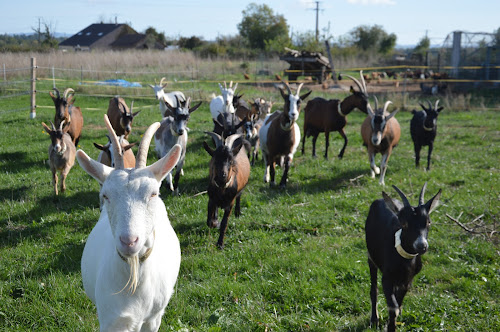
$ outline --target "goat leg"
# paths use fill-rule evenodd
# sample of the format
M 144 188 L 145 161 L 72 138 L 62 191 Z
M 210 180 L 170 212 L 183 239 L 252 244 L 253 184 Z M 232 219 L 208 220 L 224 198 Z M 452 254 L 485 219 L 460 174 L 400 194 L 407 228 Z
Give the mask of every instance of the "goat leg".
M 235 217 L 240 217 L 241 213 L 240 206 L 240 200 L 241 194 L 236 197 L 235 208 Z
M 316 152 L 316 142 L 319 135 L 318 133 L 313 133 L 312 136 L 313 136 L 312 141 L 312 155 L 314 158 L 317 157 Z
M 308 131 L 304 130 L 304 134 L 302 138 L 302 155 L 306 154 L 305 153 L 305 141 L 307 136 L 307 132 Z
M 218 208 L 217 206 L 209 196 L 207 220 L 207 226 L 210 228 L 216 228 L 218 225 Z
M 174 176 L 173 183 L 174 192 L 173 193 L 174 195 L 178 195 L 179 194 L 178 187 L 179 181 L 181 174 L 181 172 L 182 168 L 178 167 L 177 166 L 176 172 Z
M 291 158 L 288 154 L 285 158 L 284 163 L 284 170 L 280 183 L 280 188 L 285 188 L 288 180 L 288 173 L 291 161 Z
M 56 170 L 52 170 L 52 181 L 54 189 L 54 190 L 56 197 L 58 194 L 58 190 L 57 185 L 58 187 L 58 181 L 57 172 Z
M 328 155 L 329 141 L 329 131 L 325 131 L 325 153 L 324 158 L 327 159 L 328 159 Z
M 346 148 L 348 143 L 348 140 L 346 135 L 345 134 L 344 129 L 340 129 L 342 130 L 339 130 L 340 135 L 342 136 L 344 140 L 344 144 L 338 156 L 339 159 L 342 159 Z
M 369 257 L 368 262 L 370 270 L 371 285 L 370 290 L 370 295 L 372 308 L 371 312 L 370 325 L 373 327 L 377 326 L 379 321 L 379 317 L 377 307 L 377 298 L 378 294 L 377 281 L 377 269 L 376 265 L 372 262 L 370 258 Z
M 387 328 L 387 332 L 394 332 L 396 329 L 396 320 L 399 314 L 399 305 L 397 302 L 394 292 L 394 285 L 393 281 L 383 276 L 382 279 L 382 283 L 383 289 L 388 307 L 389 315 L 389 320 Z
M 428 150 L 427 165 L 427 171 L 429 171 L 430 170 L 431 156 L 433 148 L 433 142 L 430 142 Z
M 265 167 L 264 182 L 264 183 L 268 183 L 270 180 L 269 175 L 270 167 L 269 162 L 269 158 L 266 153 L 263 152 L 263 159 Z
M 376 166 L 375 161 L 375 154 L 373 151 L 369 151 L 369 157 L 371 172 L 371 178 L 375 178 L 376 173 L 377 174 L 380 174 L 380 169 Z
M 391 151 L 390 150 L 388 151 L 382 155 L 381 164 L 381 172 L 379 182 L 379 184 L 384 185 L 385 185 L 385 180 L 384 182 L 385 176 L 385 174 L 387 169 L 387 165 Z
M 223 242 L 224 242 L 225 231 L 226 233 L 228 223 L 228 219 L 231 213 L 233 207 L 231 204 L 230 206 L 224 209 L 224 213 L 220 226 L 219 234 L 219 238 L 217 242 L 217 247 L 222 250 L 224 246 Z
M 275 161 L 272 161 L 269 166 L 270 178 L 270 185 L 271 187 L 275 186 L 275 169 L 276 165 Z
M 421 146 L 416 144 L 414 145 L 415 157 L 415 164 L 417 168 L 419 165 L 420 158 L 420 154 Z

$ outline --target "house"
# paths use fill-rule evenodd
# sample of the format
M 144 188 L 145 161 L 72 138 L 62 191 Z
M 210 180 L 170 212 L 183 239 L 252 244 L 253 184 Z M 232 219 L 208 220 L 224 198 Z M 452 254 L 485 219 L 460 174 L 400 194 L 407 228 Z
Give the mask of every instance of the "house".
M 59 49 L 64 50 L 79 51 L 106 50 L 144 49 L 150 48 L 163 49 L 164 45 L 156 41 L 148 42 L 148 36 L 144 34 L 139 34 L 127 24 L 108 24 L 101 23 L 97 24 L 92 24 L 59 44 Z

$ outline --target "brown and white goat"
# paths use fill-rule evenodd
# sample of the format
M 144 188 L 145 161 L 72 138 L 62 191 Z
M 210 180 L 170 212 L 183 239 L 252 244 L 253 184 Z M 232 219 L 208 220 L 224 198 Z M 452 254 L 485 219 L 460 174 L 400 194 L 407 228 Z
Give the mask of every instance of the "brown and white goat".
M 219 227 L 220 228 L 217 246 L 222 249 L 224 245 L 224 238 L 227 227 L 229 217 L 235 204 L 235 216 L 240 217 L 240 200 L 242 192 L 248 182 L 250 174 L 250 164 L 244 146 L 248 144 L 241 139 L 241 135 L 237 134 L 224 138 L 217 134 L 212 132 L 205 132 L 212 137 L 216 145 L 215 151 L 204 140 L 203 145 L 208 154 L 212 157 L 210 161 L 208 193 L 209 198 L 208 205 L 207 225 L 211 228 Z M 218 212 L 219 207 L 224 209 L 224 215 L 219 225 Z
M 124 135 L 124 138 L 127 140 L 132 128 L 132 124 L 134 117 L 138 115 L 142 111 L 138 111 L 132 114 L 133 105 L 133 101 L 130 108 L 130 110 L 122 97 L 115 97 L 110 99 L 108 108 L 107 113 L 109 120 L 118 137 Z
M 74 145 L 77 146 L 80 139 L 84 121 L 82 113 L 81 108 L 73 105 L 74 101 L 73 97 L 74 89 L 68 88 L 64 91 L 62 99 L 59 91 L 56 87 L 52 89 L 56 92 L 55 96 L 50 90 L 49 94 L 54 102 L 55 108 L 55 113 L 54 124 L 56 128 L 59 128 L 63 120 L 68 128 L 68 133 L 70 136 Z
M 259 138 L 259 130 L 262 124 L 262 123 L 259 119 L 257 114 L 250 115 L 250 119 L 247 119 L 242 127 L 244 132 L 245 138 L 250 144 L 250 147 L 254 149 L 248 153 L 249 159 L 252 154 L 251 166 L 254 166 L 256 159 L 257 161 L 259 147 L 260 143 Z
M 347 123 L 347 116 L 353 109 L 357 108 L 367 114 L 368 95 L 366 90 L 366 86 L 353 77 L 348 75 L 343 75 L 352 79 L 358 87 L 360 91 L 355 91 L 351 85 L 350 90 L 350 95 L 343 100 L 333 99 L 327 100 L 320 97 L 316 97 L 308 102 L 304 110 L 304 118 L 302 146 L 302 155 L 305 151 L 304 147 L 306 137 L 313 136 L 313 146 L 312 155 L 316 158 L 316 141 L 319 133 L 325 132 L 325 152 L 324 157 L 328 159 L 329 135 L 331 131 L 338 131 L 344 140 L 344 144 L 338 156 L 339 158 L 343 157 L 348 141 L 346 134 L 345 136 L 344 128 Z M 361 78 L 364 84 L 364 81 L 361 70 Z
M 375 99 L 375 111 L 372 110 L 370 105 L 368 105 L 368 115 L 362 124 L 361 129 L 361 135 L 368 152 L 371 170 L 371 177 L 375 179 L 375 174 L 380 174 L 379 184 L 385 185 L 384 180 L 388 162 L 393 149 L 398 143 L 400 139 L 401 131 L 399 123 L 394 116 L 395 116 L 398 110 L 396 110 L 389 114 L 387 111 L 388 106 L 393 102 L 387 100 L 383 109 L 379 109 L 377 99 Z M 375 155 L 378 153 L 382 154 L 380 169 L 375 165 Z
M 129 143 L 122 134 L 119 139 L 119 142 L 121 146 L 121 152 L 124 163 L 124 168 L 135 168 L 136 161 L 135 156 L 131 148 L 137 144 L 135 143 Z M 113 149 L 111 140 L 108 136 L 108 142 L 104 145 L 99 144 L 94 142 L 94 146 L 101 151 L 98 156 L 97 161 L 107 166 L 111 167 L 115 167 L 114 162 Z
M 371 325 L 378 325 L 379 319 L 377 308 L 377 274 L 379 268 L 382 274 L 382 285 L 389 311 L 389 319 L 387 331 L 396 331 L 396 318 L 401 311 L 403 300 L 412 283 L 414 276 L 419 273 L 422 267 L 421 257 L 428 249 L 427 237 L 431 221 L 429 215 L 437 206 L 441 194 L 441 190 L 432 198 L 424 204 L 424 193 L 427 185 L 425 183 L 420 194 L 418 206 L 412 207 L 404 194 L 397 187 L 393 186 L 401 198 L 403 203 L 392 199 L 383 191 L 383 199 L 376 200 L 371 204 L 365 225 L 365 235 L 368 252 L 368 263 L 370 271 L 371 287 L 370 291 L 371 305 Z
M 46 124 L 42 122 L 42 125 L 45 131 L 50 135 L 51 143 L 48 149 L 49 159 L 49 163 L 52 174 L 52 181 L 55 195 L 58 195 L 58 179 L 57 172 L 59 171 L 61 174 L 60 192 L 64 192 L 66 188 L 65 180 L 70 170 L 74 164 L 76 153 L 76 149 L 69 134 L 68 135 L 69 126 L 65 126 L 65 120 L 62 120 L 57 130 L 52 122 L 50 129 Z
M 300 113 L 300 104 L 313 91 L 310 91 L 300 96 L 300 91 L 302 87 L 303 83 L 298 86 L 296 94 L 293 94 L 288 83 L 283 82 L 288 91 L 287 95 L 280 87 L 279 89 L 284 101 L 284 107 L 283 111 L 277 111 L 267 117 L 259 132 L 260 145 L 266 169 L 265 168 L 264 182 L 270 182 L 271 187 L 275 185 L 275 164 L 278 163 L 283 167 L 284 165 L 284 171 L 280 183 L 280 187 L 285 188 L 287 181 L 289 168 L 297 148 L 300 142 L 300 129 L 296 122 Z

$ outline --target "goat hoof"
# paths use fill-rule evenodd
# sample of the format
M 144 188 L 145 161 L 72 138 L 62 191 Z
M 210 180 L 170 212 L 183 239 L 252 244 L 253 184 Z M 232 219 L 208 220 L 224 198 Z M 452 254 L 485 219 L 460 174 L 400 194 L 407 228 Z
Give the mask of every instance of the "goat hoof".
M 380 168 L 379 167 L 375 167 L 374 170 L 375 174 L 378 174 L 376 175 L 380 174 Z

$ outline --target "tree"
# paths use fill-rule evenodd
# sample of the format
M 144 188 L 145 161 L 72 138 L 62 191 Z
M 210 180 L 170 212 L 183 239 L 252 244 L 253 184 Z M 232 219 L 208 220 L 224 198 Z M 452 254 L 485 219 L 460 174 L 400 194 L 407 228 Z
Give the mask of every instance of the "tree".
M 289 29 L 286 20 L 283 15 L 274 14 L 273 10 L 266 4 L 259 5 L 255 3 L 250 3 L 242 13 L 243 17 L 242 21 L 237 25 L 240 35 L 247 40 L 250 47 L 264 50 L 267 44 L 274 40 L 278 40 L 289 39 L 288 35 Z
M 163 32 L 161 33 L 157 32 L 155 28 L 153 27 L 148 27 L 145 32 L 148 45 L 152 49 L 156 43 L 157 42 L 165 46 L 167 44 L 165 36 Z
M 395 34 L 389 34 L 379 25 L 369 26 L 364 25 L 354 28 L 351 32 L 353 40 L 353 44 L 360 49 L 364 51 L 369 51 L 373 53 L 381 53 L 386 54 L 393 50 L 396 44 L 397 38 Z

